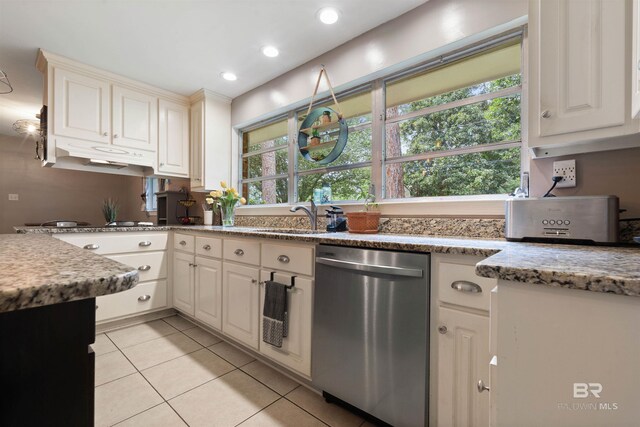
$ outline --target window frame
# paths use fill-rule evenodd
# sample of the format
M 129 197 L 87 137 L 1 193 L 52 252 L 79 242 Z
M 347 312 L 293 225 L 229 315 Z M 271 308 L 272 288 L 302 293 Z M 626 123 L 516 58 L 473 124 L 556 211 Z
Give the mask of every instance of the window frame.
M 527 173 L 530 156 L 527 146 L 527 137 L 528 131 L 525 120 L 527 108 L 527 91 L 526 54 L 528 47 L 526 25 L 461 48 L 419 64 L 368 81 L 353 88 L 336 94 L 338 100 L 346 98 L 367 90 L 371 92 L 371 161 L 337 166 L 328 166 L 301 171 L 298 170 L 297 134 L 298 115 L 307 109 L 295 108 L 287 112 L 242 128 L 238 132 L 240 149 L 238 159 L 238 184 L 240 189 L 246 181 L 263 181 L 267 179 L 288 178 L 288 203 L 248 205 L 241 209 L 273 208 L 268 212 L 282 212 L 278 208 L 288 207 L 305 201 L 299 201 L 298 186 L 299 177 L 313 174 L 370 167 L 372 189 L 381 207 L 388 206 L 390 211 L 396 211 L 397 205 L 410 203 L 415 209 L 416 204 L 423 203 L 429 204 L 451 202 L 452 206 L 460 202 L 467 203 L 477 201 L 484 211 L 488 201 L 502 203 L 508 196 L 504 194 L 437 196 L 398 198 L 384 198 L 385 170 L 387 164 L 404 163 L 411 161 L 520 147 L 520 177 Z M 386 158 L 385 143 L 386 125 L 435 112 L 520 93 L 521 111 L 521 137 L 519 141 L 503 141 L 450 150 L 434 151 L 408 156 Z M 404 114 L 390 119 L 386 118 L 386 84 L 429 71 L 450 63 L 506 45 L 518 39 L 521 52 L 520 85 L 443 104 Z M 288 173 L 267 177 L 243 179 L 243 134 L 283 119 L 285 116 L 288 121 Z M 363 205 L 361 200 L 347 200 L 336 202 L 347 207 Z M 314 105 L 331 101 L 331 96 L 327 96 L 314 101 Z M 265 152 L 280 150 L 283 146 L 266 149 Z

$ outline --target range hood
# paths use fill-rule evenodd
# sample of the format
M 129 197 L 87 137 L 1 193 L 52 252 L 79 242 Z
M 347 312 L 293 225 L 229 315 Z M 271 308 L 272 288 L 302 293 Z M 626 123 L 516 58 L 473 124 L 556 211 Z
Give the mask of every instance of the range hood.
M 52 137 L 56 140 L 53 145 L 50 140 L 46 151 L 46 155 L 42 166 L 65 169 L 132 176 L 147 176 L 155 174 L 156 153 L 154 152 L 118 147 L 108 144 L 102 144 L 65 138 Z

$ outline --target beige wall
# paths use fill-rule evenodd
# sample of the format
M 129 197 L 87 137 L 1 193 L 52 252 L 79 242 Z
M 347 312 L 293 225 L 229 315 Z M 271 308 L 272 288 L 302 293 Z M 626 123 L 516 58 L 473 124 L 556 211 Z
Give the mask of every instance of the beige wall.
M 66 219 L 86 221 L 96 225 L 105 223 L 101 211 L 102 200 L 109 197 L 120 200 L 121 209 L 118 219 L 137 220 L 147 220 L 146 214 L 140 210 L 142 187 L 142 178 L 121 176 L 99 173 L 64 170 L 41 167 L 39 161 L 35 160 L 34 140 L 0 135 L 0 233 L 14 233 L 12 227 L 27 222 L 41 222 L 57 219 Z M 19 201 L 7 201 L 10 193 L 19 195 Z
M 640 148 L 618 150 L 596 153 L 590 153 L 566 156 L 555 158 L 531 160 L 530 196 L 541 196 L 550 188 L 553 164 L 554 160 L 576 159 L 577 184 L 576 188 L 556 189 L 553 193 L 558 196 L 591 195 L 617 195 L 620 199 L 620 207 L 629 210 L 620 216 L 623 218 L 640 217 Z
M 307 103 L 316 82 L 320 64 L 324 64 L 329 72 L 333 86 L 338 88 L 352 86 L 363 80 L 370 80 L 382 71 L 386 73 L 418 63 L 452 50 L 458 45 L 463 45 L 488 36 L 485 32 L 504 25 L 516 19 L 524 17 L 528 12 L 526 0 L 430 0 L 425 4 L 354 39 L 259 87 L 232 100 L 232 125 L 237 126 L 303 101 Z

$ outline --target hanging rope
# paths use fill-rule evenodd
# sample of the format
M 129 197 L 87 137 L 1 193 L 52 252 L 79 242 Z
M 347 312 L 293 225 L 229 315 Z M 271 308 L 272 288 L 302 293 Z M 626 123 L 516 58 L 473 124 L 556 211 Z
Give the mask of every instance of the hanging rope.
M 308 109 L 306 115 L 307 116 L 310 114 L 314 100 L 318 90 L 321 79 L 323 75 L 328 86 L 338 114 L 338 118 L 341 119 L 343 118 L 343 115 L 336 97 L 332 86 L 327 72 L 324 66 L 325 65 L 321 65 L 321 69 L 319 73 L 317 81 L 312 95 Z

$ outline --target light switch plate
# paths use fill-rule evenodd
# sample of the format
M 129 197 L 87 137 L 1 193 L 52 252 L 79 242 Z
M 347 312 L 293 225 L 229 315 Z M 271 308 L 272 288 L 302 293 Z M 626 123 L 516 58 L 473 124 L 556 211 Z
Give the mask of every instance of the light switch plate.
M 11 201 L 19 201 L 19 195 L 17 194 L 8 194 L 8 200 Z

